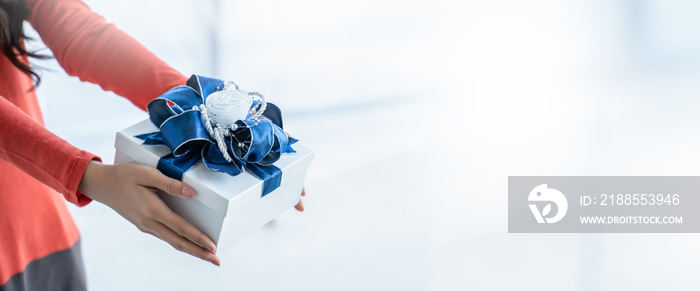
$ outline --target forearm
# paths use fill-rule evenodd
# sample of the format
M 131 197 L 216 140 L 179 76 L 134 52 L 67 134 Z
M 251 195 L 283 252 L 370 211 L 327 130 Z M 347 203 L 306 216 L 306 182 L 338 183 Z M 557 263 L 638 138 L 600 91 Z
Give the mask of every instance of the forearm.
M 164 62 L 133 38 L 122 31 L 99 15 L 91 11 L 86 4 L 78 0 L 35 0 L 29 2 L 33 9 L 32 15 L 29 21 L 53 53 L 55 58 L 68 74 L 78 77 L 82 80 L 100 85 L 104 89 L 127 98 L 140 108 L 145 110 L 147 103 L 173 87 L 184 84 L 187 78 Z
M 79 206 L 87 205 L 92 200 L 78 192 L 78 186 L 84 170 L 90 160 L 100 160 L 97 156 L 77 148 L 52 133 L 36 122 L 11 103 L 0 96 L 0 158 L 4 159 L 31 176 L 61 193 L 70 202 Z

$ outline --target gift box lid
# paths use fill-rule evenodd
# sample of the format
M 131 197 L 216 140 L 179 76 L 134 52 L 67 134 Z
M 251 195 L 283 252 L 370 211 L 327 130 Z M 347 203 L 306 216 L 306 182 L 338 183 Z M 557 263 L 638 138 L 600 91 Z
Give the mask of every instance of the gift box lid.
M 236 176 L 231 176 L 227 174 L 207 169 L 201 161 L 183 175 L 183 181 L 195 188 L 197 193 L 194 198 L 214 210 L 225 216 L 232 211 L 238 210 L 256 201 L 261 198 L 263 182 L 248 172 L 244 172 Z M 164 145 L 143 145 L 143 140 L 136 138 L 137 135 L 159 131 L 149 120 L 145 120 L 130 127 L 118 132 L 116 136 L 115 146 L 117 150 L 142 164 L 156 168 L 161 157 L 171 153 L 170 149 Z M 310 166 L 314 153 L 297 141 L 293 146 L 297 153 L 291 154 L 283 154 L 274 165 L 282 170 L 281 184 L 303 172 Z M 275 195 L 275 191 L 266 195 Z

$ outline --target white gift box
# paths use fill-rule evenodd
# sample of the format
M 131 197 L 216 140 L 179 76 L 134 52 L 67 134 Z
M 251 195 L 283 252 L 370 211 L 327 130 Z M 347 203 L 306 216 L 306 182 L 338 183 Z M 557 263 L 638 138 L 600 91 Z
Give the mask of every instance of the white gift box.
M 296 205 L 300 198 L 306 172 L 312 161 L 313 153 L 299 142 L 293 144 L 296 154 L 283 154 L 274 165 L 282 170 L 281 186 L 261 198 L 263 181 L 246 172 L 233 176 L 220 172 L 210 170 L 201 162 L 185 173 L 182 180 L 196 189 L 196 195 L 190 200 L 180 199 L 159 191 L 159 195 L 172 210 L 211 238 L 217 245 L 217 252 L 225 249 Z M 115 145 L 116 151 L 115 164 L 133 161 L 156 168 L 160 158 L 172 152 L 166 145 L 143 145 L 143 140 L 136 138 L 137 135 L 159 131 L 149 120 L 145 120 L 117 133 Z

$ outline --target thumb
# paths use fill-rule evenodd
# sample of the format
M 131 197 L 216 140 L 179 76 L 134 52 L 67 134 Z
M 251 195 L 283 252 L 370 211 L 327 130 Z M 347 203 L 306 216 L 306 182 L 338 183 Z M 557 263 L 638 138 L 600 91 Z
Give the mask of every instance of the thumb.
M 184 199 L 190 199 L 195 195 L 195 190 L 190 186 L 178 180 L 168 177 L 156 170 L 153 176 L 152 181 L 155 187 L 173 196 L 178 197 Z

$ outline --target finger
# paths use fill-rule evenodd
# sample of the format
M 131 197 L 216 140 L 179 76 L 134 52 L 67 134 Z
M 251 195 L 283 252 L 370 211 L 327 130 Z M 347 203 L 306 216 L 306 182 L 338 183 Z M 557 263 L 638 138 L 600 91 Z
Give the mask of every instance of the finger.
M 305 187 L 301 189 L 303 190 L 302 191 L 301 196 L 305 196 L 306 195 L 305 191 Z
M 300 199 L 298 203 L 294 208 L 299 211 L 302 212 L 304 211 L 304 208 L 302 200 Z
M 155 169 L 150 169 L 149 173 L 147 177 L 148 181 L 145 181 L 146 186 L 150 186 L 158 188 L 171 195 L 177 197 L 184 199 L 191 199 L 195 194 L 195 190 L 190 186 L 180 181 L 171 178 L 164 175 Z
M 208 236 L 176 214 L 164 205 L 154 219 L 166 226 L 180 236 L 186 238 L 207 250 L 213 253 L 216 251 L 216 244 Z
M 204 249 L 193 242 L 182 236 L 177 233 L 165 225 L 160 223 L 153 223 L 156 225 L 152 227 L 151 232 L 164 241 L 165 241 L 179 251 L 187 253 L 203 260 L 208 261 L 215 265 L 220 266 L 220 259 L 215 254 Z

